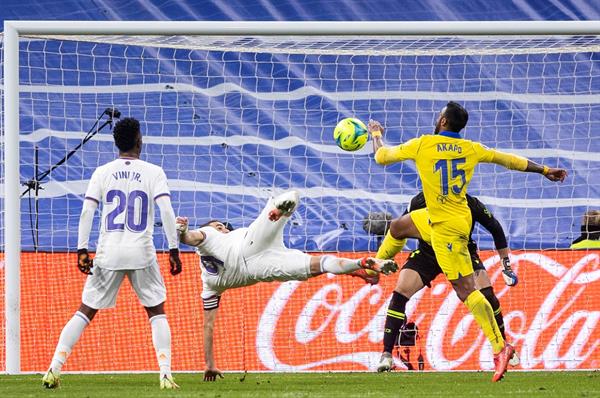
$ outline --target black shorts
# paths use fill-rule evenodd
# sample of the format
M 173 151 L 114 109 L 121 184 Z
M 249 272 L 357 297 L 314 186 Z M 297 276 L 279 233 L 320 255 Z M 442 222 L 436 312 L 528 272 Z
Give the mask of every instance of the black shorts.
M 403 268 L 411 269 L 417 272 L 421 278 L 424 285 L 431 287 L 431 283 L 442 271 L 433 252 L 431 252 L 418 249 L 411 252 L 404 265 Z M 477 254 L 471 254 L 472 263 L 474 271 L 481 270 L 486 270 L 482 262 Z

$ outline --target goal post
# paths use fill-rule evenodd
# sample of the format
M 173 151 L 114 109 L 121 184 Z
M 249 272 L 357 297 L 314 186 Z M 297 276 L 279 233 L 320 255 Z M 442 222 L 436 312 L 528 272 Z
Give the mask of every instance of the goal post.
M 18 374 L 21 370 L 22 331 L 20 327 L 21 313 L 21 201 L 20 194 L 23 177 L 20 172 L 22 164 L 19 157 L 20 145 L 20 55 L 19 42 L 24 38 L 94 41 L 101 37 L 150 36 L 149 40 L 141 39 L 132 45 L 143 46 L 151 45 L 155 37 L 168 38 L 157 47 L 185 48 L 189 40 L 179 40 L 180 36 L 200 38 L 191 48 L 211 49 L 215 42 L 201 40 L 206 37 L 237 37 L 242 39 L 240 43 L 227 42 L 223 47 L 241 49 L 245 38 L 265 37 L 274 38 L 280 37 L 311 38 L 305 43 L 279 45 L 268 40 L 261 44 L 256 44 L 257 52 L 262 53 L 275 49 L 285 54 L 317 54 L 327 47 L 313 39 L 321 37 L 340 38 L 342 45 L 332 44 L 330 55 L 354 53 L 353 40 L 365 37 L 374 39 L 360 44 L 364 54 L 392 54 L 410 49 L 407 53 L 427 55 L 428 47 L 415 52 L 415 48 L 385 49 L 396 38 L 466 37 L 473 38 L 511 37 L 517 41 L 521 37 L 581 37 L 572 41 L 550 43 L 551 52 L 574 52 L 573 48 L 581 45 L 586 53 L 600 54 L 600 41 L 585 38 L 600 36 L 600 21 L 572 21 L 526 22 L 522 21 L 438 22 L 430 21 L 408 22 L 224 22 L 220 21 L 172 22 L 17 21 L 5 21 L 3 38 L 4 124 L 3 142 L 4 146 L 4 211 L 5 327 L 5 373 Z M 527 46 L 516 45 L 514 49 L 497 46 L 487 46 L 487 42 L 468 51 L 459 45 L 456 55 L 466 51 L 471 54 L 504 54 L 543 51 L 544 43 Z M 571 207 L 600 206 L 598 198 L 572 198 Z M 579 101 L 598 104 L 597 93 L 591 90 Z M 325 196 L 321 187 L 307 188 L 309 198 Z M 449 51 L 445 44 L 435 43 L 432 54 L 443 54 Z M 592 150 L 583 161 L 592 163 L 600 161 Z M 529 95 L 529 93 L 498 93 L 497 98 Z M 408 192 L 399 197 L 399 204 L 414 193 Z M 375 98 L 382 101 L 402 94 L 387 93 L 388 97 Z M 547 199 L 557 202 L 566 198 L 559 196 Z M 361 92 L 367 96 L 370 88 L 366 85 Z M 389 202 L 389 196 L 379 192 L 380 197 Z M 319 91 L 320 87 L 308 87 L 309 92 Z M 257 138 L 244 144 L 255 144 L 261 140 Z M 184 187 L 184 182 L 175 181 L 176 187 Z M 360 247 L 358 251 L 373 250 L 369 247 Z M 434 93 L 421 94 L 433 99 Z M 548 103 L 549 97 L 544 97 L 541 103 Z M 557 209 L 555 217 L 564 217 Z M 523 209 L 532 205 L 523 202 Z M 353 99 L 349 93 L 345 100 Z M 465 92 L 464 99 L 472 93 Z M 573 152 L 582 151 L 574 147 Z M 507 199 L 505 205 L 514 200 Z M 573 46 L 566 49 L 562 46 Z

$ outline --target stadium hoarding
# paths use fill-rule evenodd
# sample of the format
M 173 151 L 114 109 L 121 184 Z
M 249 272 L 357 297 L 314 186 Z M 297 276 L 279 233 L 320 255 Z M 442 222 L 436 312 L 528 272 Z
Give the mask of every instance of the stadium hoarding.
M 355 278 L 344 276 L 321 276 L 305 282 L 268 283 L 228 291 L 223 295 L 215 330 L 215 353 L 217 364 L 222 370 L 279 371 L 367 371 L 376 365 L 380 354 L 387 301 L 395 285 L 396 276 L 383 277 L 380 284 L 372 287 Z M 519 274 L 519 284 L 512 288 L 505 286 L 500 275 L 501 267 L 494 252 L 484 250 L 482 257 L 501 303 L 509 339 L 514 343 L 521 358 L 519 369 L 594 369 L 600 367 L 600 310 L 596 301 L 600 291 L 600 251 L 513 251 L 513 266 Z M 22 371 L 43 371 L 47 367 L 62 326 L 78 306 L 85 277 L 75 269 L 75 254 L 57 253 L 23 253 L 21 322 L 22 326 Z M 429 288 L 425 288 L 412 299 L 407 308 L 408 319 L 416 323 L 420 331 L 415 346 L 402 349 L 403 356 L 416 368 L 418 355 L 422 357 L 424 370 L 476 370 L 493 368 L 490 347 L 464 307 L 441 276 Z M 124 284 L 115 308 L 100 312 L 81 339 L 65 367 L 65 371 L 154 371 L 156 366 L 147 319 L 129 284 Z M 203 370 L 201 283 L 198 256 L 186 252 L 183 256 L 184 272 L 176 278 L 169 276 L 167 256 L 159 255 L 168 290 L 167 311 L 173 335 L 173 366 L 176 371 Z M 0 351 L 0 367 L 4 369 L 4 352 Z M 405 369 L 406 365 L 398 361 L 398 368 Z M 404 252 L 397 257 L 401 261 L 406 257 Z M 40 281 L 40 268 L 46 277 Z M 363 253 L 352 253 L 353 258 Z

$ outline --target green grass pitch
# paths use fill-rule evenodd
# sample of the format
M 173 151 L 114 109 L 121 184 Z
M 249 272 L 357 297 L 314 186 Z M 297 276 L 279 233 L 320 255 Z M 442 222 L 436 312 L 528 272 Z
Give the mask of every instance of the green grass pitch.
M 492 372 L 422 373 L 396 372 L 383 374 L 367 373 L 295 373 L 291 374 L 249 373 L 245 377 L 241 374 L 226 374 L 225 379 L 210 383 L 202 381 L 202 374 L 176 374 L 175 378 L 181 389 L 174 391 L 162 391 L 158 389 L 158 376 L 153 374 L 88 375 L 62 375 L 62 386 L 56 390 L 44 390 L 41 385 L 41 375 L 0 376 L 0 397 L 144 397 L 212 397 L 216 398 L 235 397 L 362 397 L 453 397 L 600 397 L 600 371 L 579 371 L 575 372 L 512 372 L 500 383 L 490 383 Z

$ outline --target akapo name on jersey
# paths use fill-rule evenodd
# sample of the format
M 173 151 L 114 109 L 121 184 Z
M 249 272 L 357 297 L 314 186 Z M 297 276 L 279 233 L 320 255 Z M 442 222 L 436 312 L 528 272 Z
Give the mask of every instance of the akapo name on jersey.
M 460 154 L 462 153 L 462 147 L 456 144 L 448 143 L 438 143 L 437 146 L 437 151 L 440 152 L 454 151 Z

